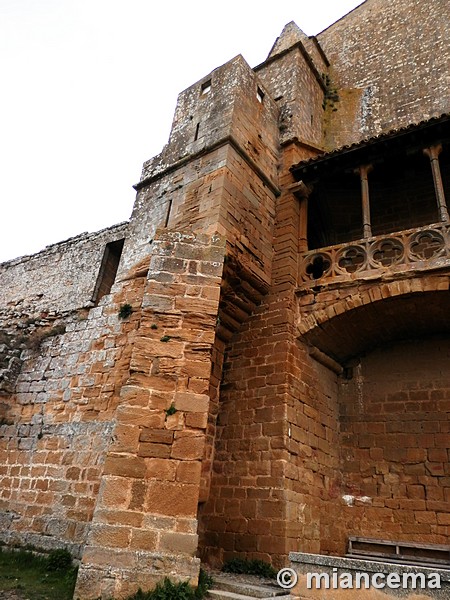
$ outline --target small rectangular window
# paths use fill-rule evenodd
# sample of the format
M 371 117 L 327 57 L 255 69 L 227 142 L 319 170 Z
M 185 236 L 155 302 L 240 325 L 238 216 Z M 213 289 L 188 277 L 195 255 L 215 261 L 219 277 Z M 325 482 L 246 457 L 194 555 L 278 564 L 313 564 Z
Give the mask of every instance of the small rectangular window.
M 201 95 L 205 95 L 211 92 L 211 80 L 208 80 L 201 85 Z
M 263 91 L 258 87 L 257 90 L 257 95 L 256 93 L 257 100 L 261 103 L 263 103 L 263 100 L 265 95 Z
M 104 295 L 109 294 L 114 283 L 116 276 L 123 248 L 124 244 L 124 238 L 107 244 L 105 248 L 92 299 L 96 306 Z

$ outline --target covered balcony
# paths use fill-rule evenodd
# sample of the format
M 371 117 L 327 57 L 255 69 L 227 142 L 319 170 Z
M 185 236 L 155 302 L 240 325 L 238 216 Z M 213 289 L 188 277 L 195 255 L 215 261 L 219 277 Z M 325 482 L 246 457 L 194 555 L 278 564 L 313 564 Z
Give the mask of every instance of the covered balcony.
M 297 182 L 290 187 L 300 204 L 299 243 L 299 284 L 301 288 L 320 286 L 359 279 L 376 279 L 387 273 L 396 274 L 442 268 L 450 265 L 450 221 L 446 198 L 450 198 L 450 116 L 449 114 L 346 147 L 294 165 L 291 170 Z

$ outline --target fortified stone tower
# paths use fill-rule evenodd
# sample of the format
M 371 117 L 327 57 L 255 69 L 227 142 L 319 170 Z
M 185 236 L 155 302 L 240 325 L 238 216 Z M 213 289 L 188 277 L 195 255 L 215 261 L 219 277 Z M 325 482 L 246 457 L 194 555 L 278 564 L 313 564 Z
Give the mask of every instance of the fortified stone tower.
M 91 235 L 85 234 L 0 266 L 1 488 L 2 542 L 43 548 L 66 547 L 81 560 L 75 598 L 125 597 L 140 587 L 148 589 L 165 576 L 197 582 L 200 558 L 216 567 L 233 556 L 264 559 L 281 568 L 292 550 L 342 556 L 354 537 L 435 548 L 448 543 L 449 460 L 449 219 L 446 199 L 450 194 L 449 41 L 439 28 L 450 22 L 449 3 L 369 0 L 317 37 L 308 37 L 293 23 L 287 24 L 264 63 L 252 69 L 239 55 L 180 94 L 168 143 L 160 154 L 144 164 L 131 221 Z

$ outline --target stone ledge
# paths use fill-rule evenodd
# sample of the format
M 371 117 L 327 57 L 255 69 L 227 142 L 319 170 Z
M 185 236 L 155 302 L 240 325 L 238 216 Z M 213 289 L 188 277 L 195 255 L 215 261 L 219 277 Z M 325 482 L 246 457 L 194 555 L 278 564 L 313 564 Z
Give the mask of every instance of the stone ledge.
M 318 565 L 327 568 L 333 568 L 344 569 L 348 571 L 355 570 L 355 571 L 376 573 L 381 572 L 395 572 L 401 574 L 405 572 L 418 572 L 426 574 L 437 573 L 441 576 L 441 580 L 450 582 L 450 563 L 447 569 L 443 568 L 419 566 L 382 561 L 358 559 L 297 552 L 290 552 L 289 557 L 291 563 L 306 565 Z
M 393 596 L 420 600 L 431 598 L 439 600 L 450 600 L 450 563 L 448 569 L 428 567 L 369 560 L 296 552 L 290 552 L 289 557 L 291 562 L 290 566 L 296 571 L 299 576 L 298 584 L 291 593 L 303 599 L 335 600 L 342 597 L 353 600 L 355 592 L 360 598 L 364 593 L 364 598 L 385 599 Z M 354 589 L 336 588 L 323 589 L 322 584 L 318 590 L 314 587 L 307 589 L 306 575 L 312 572 L 327 573 L 330 577 L 337 572 L 338 577 L 344 573 L 349 573 L 354 576 L 358 573 L 367 573 L 371 575 L 377 573 L 388 575 L 394 572 L 402 578 L 403 574 L 424 574 L 426 580 L 433 574 L 439 574 L 441 587 L 439 589 L 423 588 L 419 586 L 415 589 L 411 588 L 411 581 L 408 582 L 408 588 L 390 588 L 386 585 L 383 589 L 375 589 L 372 585 L 368 588 Z

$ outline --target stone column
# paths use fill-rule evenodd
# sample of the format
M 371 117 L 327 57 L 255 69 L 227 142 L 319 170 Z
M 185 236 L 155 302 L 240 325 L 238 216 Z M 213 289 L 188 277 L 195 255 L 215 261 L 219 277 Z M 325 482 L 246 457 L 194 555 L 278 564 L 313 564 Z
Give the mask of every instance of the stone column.
M 439 155 L 442 150 L 442 144 L 437 144 L 424 149 L 423 151 L 425 155 L 429 157 L 431 165 L 435 190 L 438 205 L 440 222 L 449 222 L 449 214 L 444 192 L 439 162 Z
M 362 209 L 363 217 L 363 235 L 365 239 L 366 239 L 372 236 L 372 232 L 370 210 L 369 191 L 368 176 L 369 172 L 373 169 L 373 165 L 361 165 L 357 170 L 360 176 L 361 184 Z
M 288 187 L 289 191 L 299 200 L 299 247 L 298 245 L 299 252 L 304 252 L 308 251 L 308 198 L 312 191 L 312 189 L 300 181 Z

